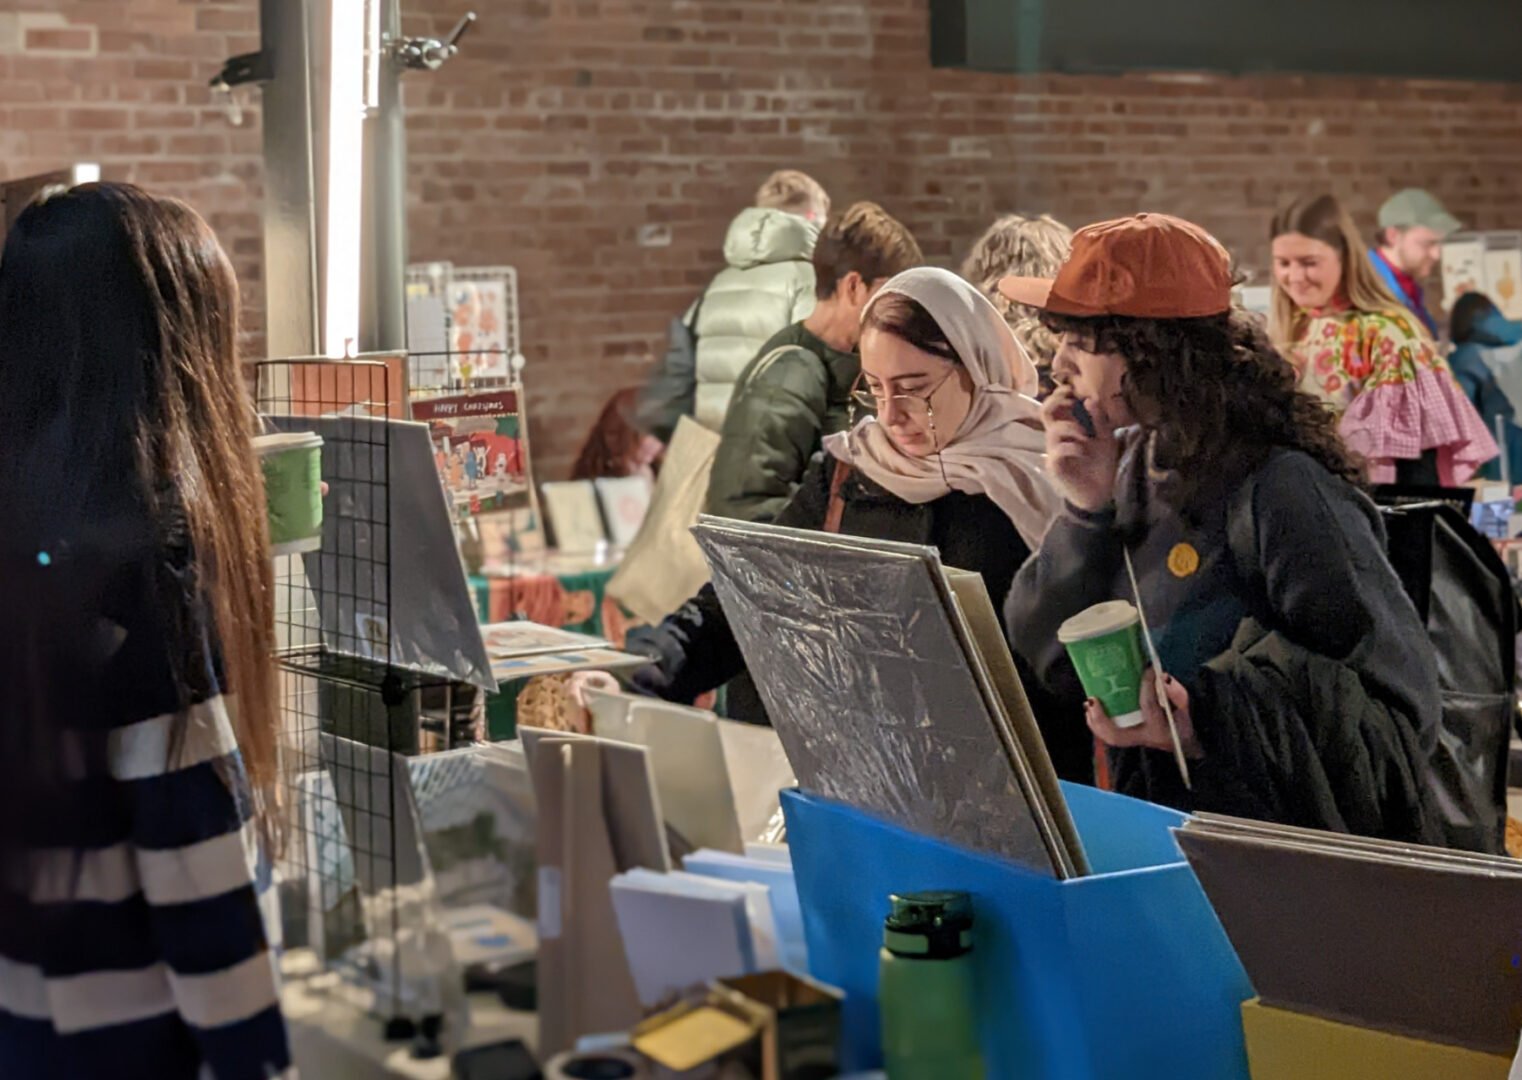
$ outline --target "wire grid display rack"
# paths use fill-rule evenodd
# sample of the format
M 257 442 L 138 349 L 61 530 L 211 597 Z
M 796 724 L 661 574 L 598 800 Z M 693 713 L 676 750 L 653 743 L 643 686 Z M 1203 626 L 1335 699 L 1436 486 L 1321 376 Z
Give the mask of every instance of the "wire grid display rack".
M 401 1038 L 439 1014 L 432 993 L 420 992 L 417 965 L 409 960 L 409 938 L 425 922 L 427 868 L 421 857 L 405 757 L 465 740 L 468 717 L 449 681 L 392 664 L 390 607 L 394 572 L 389 549 L 392 506 L 390 472 L 392 431 L 384 421 L 403 418 L 397 366 L 374 362 L 297 359 L 265 362 L 257 366 L 257 401 L 265 430 L 321 433 L 325 496 L 322 544 L 317 551 L 275 557 L 277 656 L 281 682 L 282 760 L 292 824 L 280 870 L 286 947 L 311 949 L 353 1000 L 385 1022 L 388 1036 Z
M 414 392 L 448 392 L 506 387 L 518 381 L 521 370 L 521 333 L 516 269 L 506 266 L 461 268 L 445 261 L 410 266 L 407 273 L 409 383 Z

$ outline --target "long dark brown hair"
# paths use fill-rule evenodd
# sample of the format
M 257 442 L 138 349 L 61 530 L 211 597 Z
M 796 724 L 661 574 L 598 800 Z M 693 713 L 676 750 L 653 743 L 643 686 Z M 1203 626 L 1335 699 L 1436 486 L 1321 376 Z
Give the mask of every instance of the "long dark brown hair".
M 8 603 L 0 600 L 0 665 L 7 705 L 0 721 L 0 860 L 10 861 L 27 842 L 17 823 L 60 791 L 64 740 L 57 714 L 88 643 L 74 636 L 104 601 L 94 590 L 122 565 L 144 565 L 168 627 L 215 635 L 200 667 L 220 666 L 236 734 L 266 841 L 278 845 L 277 721 L 272 584 L 262 477 L 252 450 L 254 413 L 238 357 L 238 290 L 232 269 L 209 226 L 183 202 L 154 197 L 130 185 L 105 183 L 80 186 L 27 207 L 10 229 L 0 261 L 0 504 L 8 518 L 0 537 Z M 189 691 L 182 688 L 170 749 L 184 745 Z
M 1180 511 L 1188 516 L 1229 492 L 1265 462 L 1271 450 L 1280 447 L 1305 452 L 1333 474 L 1356 486 L 1364 485 L 1361 464 L 1342 442 L 1333 414 L 1314 397 L 1298 390 L 1295 368 L 1274 348 L 1259 321 L 1247 312 L 1235 311 L 1217 316 L 1178 319 L 1078 318 L 1048 314 L 1044 318 L 1055 333 L 1076 332 L 1090 351 L 1117 353 L 1128 362 L 1122 391 L 1133 417 L 1155 435 L 1157 464 L 1179 472 L 1179 485 L 1168 488 Z
M 634 417 L 638 407 L 640 392 L 638 388 L 627 388 L 617 392 L 608 400 L 593 426 L 573 466 L 571 480 L 593 480 L 601 478 L 617 478 L 633 475 L 639 468 L 637 457 L 645 436 L 635 424 Z

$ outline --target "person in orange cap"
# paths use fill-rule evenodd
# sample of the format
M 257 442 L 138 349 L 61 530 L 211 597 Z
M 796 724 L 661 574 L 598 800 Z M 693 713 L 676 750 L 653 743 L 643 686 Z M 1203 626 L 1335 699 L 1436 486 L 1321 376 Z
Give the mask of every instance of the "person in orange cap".
M 1057 389 L 1044 405 L 1048 472 L 1067 504 L 1037 553 L 1018 573 L 1005 609 L 1012 645 L 1060 701 L 1084 697 L 1057 631 L 1065 621 L 1099 603 L 1122 600 L 1140 604 L 1161 664 L 1144 677 L 1140 718 L 1111 718 L 1096 699 L 1085 703 L 1088 726 L 1108 750 L 1114 783 L 1121 792 L 1184 809 L 1422 842 L 1438 841 L 1428 764 L 1441 712 L 1433 647 L 1386 556 L 1379 513 L 1360 489 L 1361 470 L 1338 437 L 1334 418 L 1315 398 L 1297 389 L 1295 372 L 1249 315 L 1233 309 L 1230 258 L 1220 243 L 1198 226 L 1167 215 L 1144 214 L 1085 227 L 1074 235 L 1072 252 L 1053 280 L 1007 279 L 999 287 L 1011 301 L 1036 307 L 1061 342 L 1053 364 Z

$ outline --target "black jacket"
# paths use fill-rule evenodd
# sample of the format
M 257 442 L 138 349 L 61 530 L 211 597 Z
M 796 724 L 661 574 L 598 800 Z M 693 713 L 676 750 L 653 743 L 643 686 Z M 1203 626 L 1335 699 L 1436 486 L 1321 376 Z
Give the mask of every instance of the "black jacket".
M 1071 705 L 1084 694 L 1056 634 L 1061 622 L 1098 602 L 1132 598 L 1122 553 L 1131 551 L 1143 601 L 1165 670 L 1190 691 L 1192 721 L 1208 756 L 1191 765 L 1195 789 L 1186 791 L 1170 754 L 1132 748 L 1109 752 L 1117 787 L 1121 792 L 1188 811 L 1203 810 L 1411 839 L 1432 836 L 1428 759 L 1435 748 L 1441 709 L 1436 661 L 1427 634 L 1385 553 L 1384 530 L 1372 502 L 1303 453 L 1278 449 L 1229 495 L 1186 520 L 1161 496 L 1169 478 L 1149 468 L 1146 442 L 1132 436 L 1122 459 L 1115 508 L 1099 514 L 1065 513 L 1013 584 L 1005 615 L 1011 642 L 1049 689 Z M 1318 684 L 1298 714 L 1308 735 L 1293 747 L 1261 710 L 1243 711 L 1246 695 L 1225 693 L 1217 676 L 1225 663 L 1241 674 L 1242 632 L 1254 623 L 1314 662 L 1312 678 L 1354 678 L 1373 707 L 1344 712 L 1328 703 L 1350 700 L 1343 685 Z M 1422 778 L 1416 791 L 1379 779 L 1410 774 Z M 1361 745 L 1369 755 L 1364 763 L 1342 755 Z M 1307 746 L 1326 756 L 1310 769 Z M 1254 742 L 1226 750 L 1234 739 Z
M 1015 574 L 1031 553 L 1007 516 L 985 496 L 953 492 L 926 504 L 909 504 L 854 471 L 841 486 L 843 509 L 840 533 L 936 547 L 944 565 L 980 573 L 993 603 L 1001 606 Z M 707 586 L 654 629 L 631 633 L 628 649 L 650 656 L 656 663 L 635 673 L 632 682 L 637 691 L 684 703 L 741 675 L 745 664 L 712 585 Z M 1063 778 L 1085 780 L 1092 778 L 1092 745 L 1079 713 L 1071 709 L 1059 719 L 1050 700 L 1028 676 L 1032 708 L 1047 735 L 1055 767 Z M 835 459 L 816 454 L 797 493 L 777 518 L 776 525 L 821 530 L 826 518 Z M 733 718 L 765 723 L 765 717 L 737 707 L 732 692 L 729 712 Z M 1062 733 L 1058 744 L 1052 744 L 1051 732 Z
M 1372 695 L 1354 668 L 1312 652 L 1248 619 L 1244 621 L 1231 647 L 1197 673 L 1191 707 L 1212 720 L 1199 730 L 1204 756 L 1194 772 L 1190 799 L 1196 806 L 1242 817 L 1312 828 L 1438 845 L 1445 840 L 1429 810 L 1424 756 L 1411 725 L 1389 705 Z

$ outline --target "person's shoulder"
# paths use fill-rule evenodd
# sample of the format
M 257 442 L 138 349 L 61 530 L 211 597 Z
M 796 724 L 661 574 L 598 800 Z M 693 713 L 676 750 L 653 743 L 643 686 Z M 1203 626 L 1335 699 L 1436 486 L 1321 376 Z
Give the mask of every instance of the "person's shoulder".
M 1361 506 L 1368 502 L 1367 496 L 1344 478 L 1334 473 L 1305 451 L 1287 447 L 1278 447 L 1271 450 L 1266 460 L 1248 479 L 1248 485 L 1258 499 L 1266 498 L 1277 504 L 1296 505 L 1312 499 L 1354 503 Z
M 1365 340 L 1383 337 L 1392 339 L 1397 345 L 1427 345 L 1428 341 L 1415 315 L 1404 311 L 1387 310 L 1383 311 L 1358 311 L 1352 313 L 1352 321 L 1360 330 Z
M 784 329 L 767 342 L 758 353 L 746 380 L 747 388 L 762 392 L 781 391 L 807 396 L 822 394 L 827 387 L 828 377 L 824 359 L 810 347 L 801 323 Z

